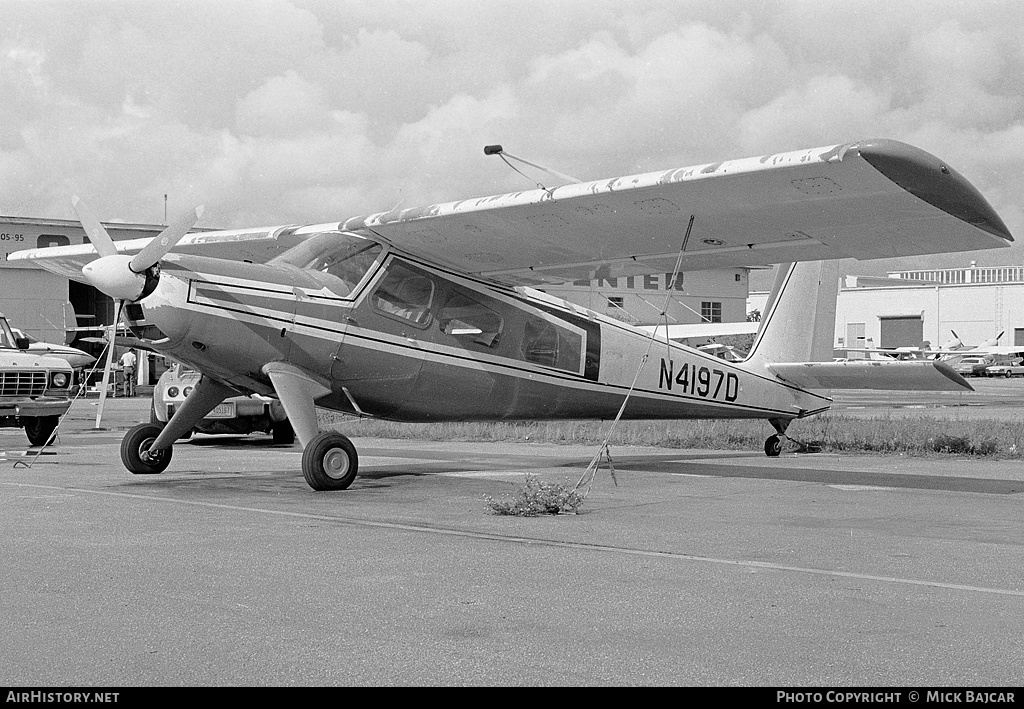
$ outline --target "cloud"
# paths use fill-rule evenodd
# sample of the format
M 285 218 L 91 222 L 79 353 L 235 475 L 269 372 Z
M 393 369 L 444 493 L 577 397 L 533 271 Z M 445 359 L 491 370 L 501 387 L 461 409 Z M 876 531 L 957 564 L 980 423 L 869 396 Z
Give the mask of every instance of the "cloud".
M 427 3 L 215 0 L 201 3 L 12 3 L 0 39 L 0 88 L 9 99 L 0 129 L 0 191 L 8 214 L 72 218 L 67 190 L 76 188 L 104 218 L 146 222 L 162 219 L 164 193 L 172 209 L 206 203 L 205 225 L 228 226 L 327 220 L 407 206 L 530 188 L 547 174 L 524 179 L 481 151 L 490 142 L 566 173 L 593 179 L 877 136 L 905 140 L 941 156 L 978 184 L 1015 230 L 1024 233 L 1021 205 L 1024 183 L 1019 168 L 1023 142 L 1024 6 L 1014 3 L 758 2 L 476 2 L 441 1 Z

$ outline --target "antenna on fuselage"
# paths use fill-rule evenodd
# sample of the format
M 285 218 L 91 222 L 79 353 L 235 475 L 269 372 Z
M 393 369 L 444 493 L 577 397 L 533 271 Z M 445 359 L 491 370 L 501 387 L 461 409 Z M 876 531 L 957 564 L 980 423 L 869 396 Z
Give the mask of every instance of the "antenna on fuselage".
M 571 183 L 578 184 L 583 181 L 573 177 L 531 162 L 513 155 L 504 151 L 502 145 L 489 145 L 484 147 L 484 155 L 497 155 L 512 169 L 528 179 L 533 179 L 510 163 L 509 159 L 515 160 L 547 173 L 561 180 Z M 547 190 L 545 186 L 539 182 L 537 182 L 538 187 L 542 189 Z

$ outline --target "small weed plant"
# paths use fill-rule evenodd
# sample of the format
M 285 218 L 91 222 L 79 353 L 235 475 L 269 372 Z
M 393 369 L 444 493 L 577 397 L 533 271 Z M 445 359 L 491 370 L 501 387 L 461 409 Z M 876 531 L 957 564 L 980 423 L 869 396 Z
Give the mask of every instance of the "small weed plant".
M 539 480 L 536 476 L 527 474 L 523 485 L 511 495 L 500 499 L 486 496 L 485 503 L 488 510 L 497 515 L 532 517 L 548 514 L 549 515 L 575 513 L 583 501 L 583 495 L 567 483 L 550 483 Z

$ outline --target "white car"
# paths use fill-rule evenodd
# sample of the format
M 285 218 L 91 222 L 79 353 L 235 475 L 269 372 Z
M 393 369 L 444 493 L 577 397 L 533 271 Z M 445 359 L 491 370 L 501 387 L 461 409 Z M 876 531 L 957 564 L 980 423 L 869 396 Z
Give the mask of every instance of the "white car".
M 1003 377 L 1010 378 L 1014 376 L 1024 376 L 1024 364 L 1000 364 L 987 367 L 984 372 L 987 377 Z
M 211 434 L 248 434 L 254 432 L 270 433 L 275 443 L 294 444 L 294 432 L 282 405 L 278 399 L 254 394 L 250 396 L 238 396 L 229 398 L 219 404 L 193 428 L 197 432 Z M 151 421 L 155 423 L 166 423 L 185 400 L 201 377 L 200 373 L 175 362 L 161 376 L 154 388 Z
M 955 371 L 963 376 L 981 376 L 989 366 L 993 366 L 991 358 L 977 357 L 964 357 L 954 367 Z

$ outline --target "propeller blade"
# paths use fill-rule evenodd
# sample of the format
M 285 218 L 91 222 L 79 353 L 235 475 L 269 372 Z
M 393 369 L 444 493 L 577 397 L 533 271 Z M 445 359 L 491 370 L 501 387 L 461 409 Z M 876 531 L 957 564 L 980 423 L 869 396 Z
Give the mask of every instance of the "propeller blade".
M 116 329 L 119 322 L 122 308 L 124 301 L 118 299 L 115 303 L 115 316 L 113 324 L 110 328 L 110 337 L 107 346 L 107 353 L 106 362 L 104 368 L 95 424 L 96 429 L 100 428 L 104 404 L 106 398 L 111 375 L 115 348 L 114 342 Z
M 72 196 L 72 205 L 86 233 L 94 247 L 101 257 L 116 254 L 117 250 L 112 239 L 99 221 L 87 208 L 84 203 L 76 196 Z
M 198 206 L 170 225 L 159 234 L 136 255 L 130 260 L 129 267 L 134 273 L 142 273 L 155 264 L 183 238 L 192 228 L 202 215 L 204 210 L 203 206 Z

